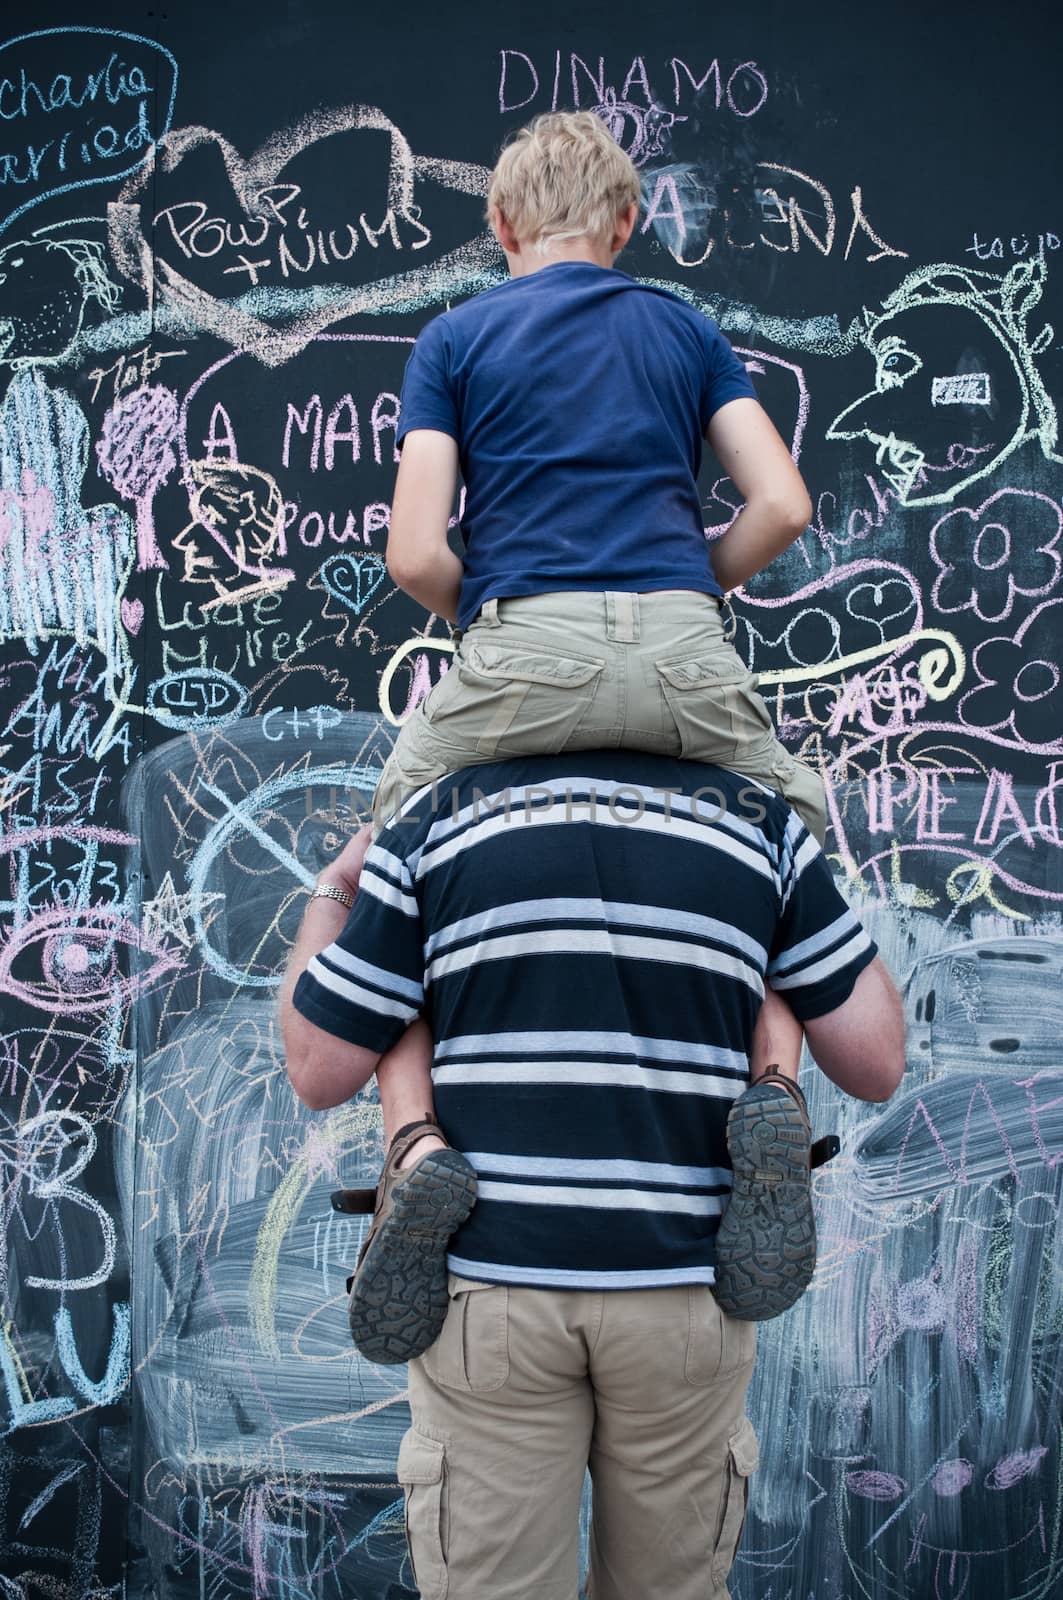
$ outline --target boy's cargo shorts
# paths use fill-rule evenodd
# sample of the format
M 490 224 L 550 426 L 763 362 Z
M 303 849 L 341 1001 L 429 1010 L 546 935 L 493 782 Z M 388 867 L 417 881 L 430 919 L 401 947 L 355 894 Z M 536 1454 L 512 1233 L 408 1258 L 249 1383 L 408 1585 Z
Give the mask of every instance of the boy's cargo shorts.
M 780 742 L 752 675 L 725 636 L 719 601 L 695 590 L 647 593 L 566 591 L 488 601 L 457 645 L 450 669 L 404 725 L 379 781 L 374 802 L 374 827 L 377 832 L 410 794 L 464 767 L 512 757 L 586 749 L 631 748 L 715 764 L 760 781 L 782 794 L 822 845 L 826 826 L 824 787 L 816 772 L 794 758 Z

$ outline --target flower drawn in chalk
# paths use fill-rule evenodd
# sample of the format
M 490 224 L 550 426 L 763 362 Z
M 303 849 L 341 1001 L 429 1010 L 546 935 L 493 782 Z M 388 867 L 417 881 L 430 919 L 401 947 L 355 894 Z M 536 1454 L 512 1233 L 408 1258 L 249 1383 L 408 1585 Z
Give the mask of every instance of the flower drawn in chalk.
M 1063 528 L 1063 514 L 1057 501 L 1035 491 L 1003 489 L 975 509 L 959 508 L 940 519 L 930 533 L 930 554 L 940 570 L 932 588 L 932 601 L 939 611 L 948 613 L 971 609 L 982 620 L 995 623 L 1010 616 L 1016 593 L 1033 599 L 1047 595 L 1057 583 L 1063 562 L 1058 546 Z
M 960 699 L 959 717 L 967 726 L 1012 736 L 1024 749 L 1037 752 L 1063 751 L 1063 673 L 1059 665 L 1060 641 L 1063 637 L 1063 599 L 1044 602 L 1023 623 L 1013 638 L 997 637 L 987 639 L 974 649 L 972 664 L 980 683 Z

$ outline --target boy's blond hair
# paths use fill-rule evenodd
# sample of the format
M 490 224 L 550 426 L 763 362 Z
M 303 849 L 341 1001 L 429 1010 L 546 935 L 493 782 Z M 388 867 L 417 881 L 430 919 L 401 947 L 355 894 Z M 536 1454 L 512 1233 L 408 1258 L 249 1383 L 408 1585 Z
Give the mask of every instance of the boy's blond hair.
M 541 115 L 517 133 L 503 151 L 491 176 L 487 198 L 488 218 L 496 206 L 521 241 L 545 251 L 553 242 L 586 236 L 596 240 L 611 239 L 618 217 L 640 199 L 640 181 L 635 167 L 601 119 L 591 112 L 561 112 Z

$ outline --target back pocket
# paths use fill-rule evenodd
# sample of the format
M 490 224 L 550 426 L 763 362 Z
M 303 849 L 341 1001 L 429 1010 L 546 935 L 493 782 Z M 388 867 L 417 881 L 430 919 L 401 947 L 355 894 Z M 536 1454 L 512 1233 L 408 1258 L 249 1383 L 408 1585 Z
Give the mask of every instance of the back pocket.
M 481 758 L 561 751 L 590 707 L 605 663 L 601 659 L 554 653 L 538 645 L 476 639 L 461 649 L 451 670 L 456 674 L 462 693 L 441 697 L 438 713 L 430 718 L 433 728 L 445 738 L 465 743 L 472 739 Z
M 757 679 L 733 653 L 708 652 L 655 662 L 663 693 L 680 736 L 680 757 L 731 766 L 746 752 L 758 749 L 775 736 L 773 725 L 756 687 Z

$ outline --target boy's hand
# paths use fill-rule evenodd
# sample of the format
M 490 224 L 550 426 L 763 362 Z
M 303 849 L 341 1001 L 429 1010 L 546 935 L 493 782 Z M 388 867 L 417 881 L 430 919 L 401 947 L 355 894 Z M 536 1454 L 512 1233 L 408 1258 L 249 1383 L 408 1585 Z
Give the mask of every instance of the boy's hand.
M 349 840 L 340 853 L 318 876 L 317 883 L 341 889 L 353 896 L 357 893 L 363 862 L 372 838 L 372 827 L 366 824 Z

